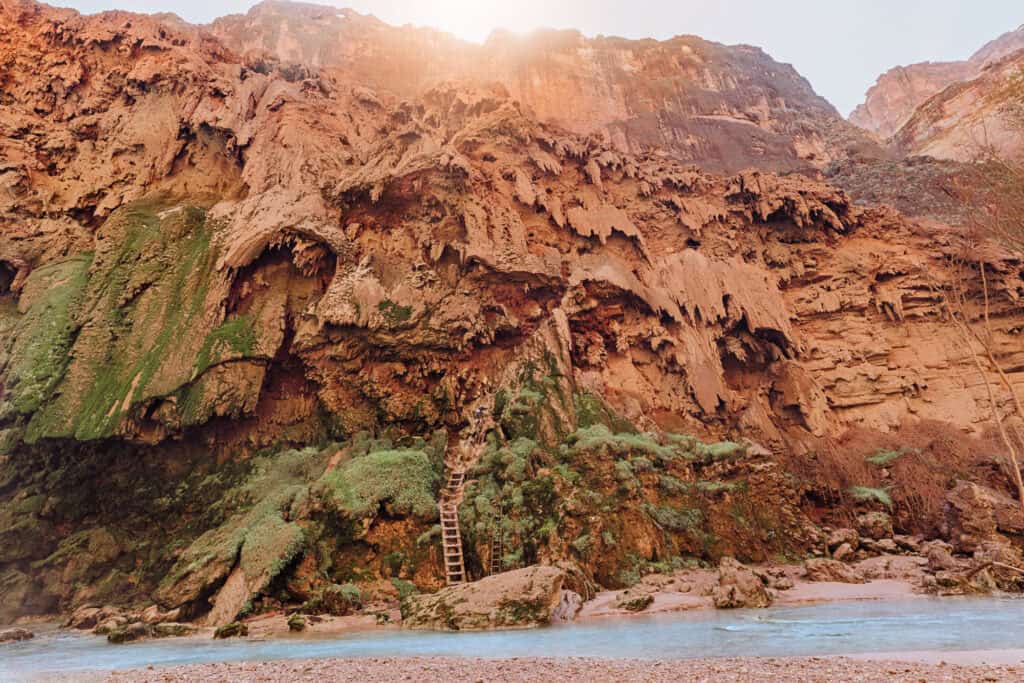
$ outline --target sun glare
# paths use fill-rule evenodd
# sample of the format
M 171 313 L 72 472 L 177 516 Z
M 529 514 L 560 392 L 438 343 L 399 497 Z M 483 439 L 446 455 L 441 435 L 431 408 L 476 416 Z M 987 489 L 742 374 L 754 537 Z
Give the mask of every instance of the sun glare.
M 387 22 L 437 28 L 452 34 L 463 40 L 481 43 L 496 29 L 504 29 L 516 32 L 525 32 L 551 25 L 551 13 L 545 11 L 545 3 L 534 0 L 522 0 L 515 2 L 496 0 L 436 0 L 432 2 L 393 2 L 389 3 L 370 0 L 362 2 L 349 2 L 343 3 L 364 12 L 372 13 Z

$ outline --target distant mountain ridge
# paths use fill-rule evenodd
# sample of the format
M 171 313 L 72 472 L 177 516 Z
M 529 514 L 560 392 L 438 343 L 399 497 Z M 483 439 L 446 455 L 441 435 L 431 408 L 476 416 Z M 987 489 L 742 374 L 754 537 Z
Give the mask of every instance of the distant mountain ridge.
M 1006 33 L 986 44 L 965 61 L 937 62 L 924 62 L 906 66 L 897 66 L 881 75 L 874 86 L 869 89 L 864 102 L 853 111 L 849 118 L 850 122 L 885 138 L 891 137 L 911 118 L 918 107 L 951 85 L 978 77 L 986 66 L 1024 48 L 1024 24 L 1015 30 Z

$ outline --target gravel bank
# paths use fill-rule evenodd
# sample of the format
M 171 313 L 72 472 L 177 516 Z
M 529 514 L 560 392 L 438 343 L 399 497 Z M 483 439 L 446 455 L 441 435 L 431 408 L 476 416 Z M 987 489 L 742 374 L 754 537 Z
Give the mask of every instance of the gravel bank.
M 577 681 L 619 683 L 623 681 L 676 682 L 680 680 L 726 682 L 770 681 L 889 683 L 896 681 L 962 682 L 969 681 L 1019 681 L 1024 679 L 1024 664 L 1013 666 L 963 666 L 814 657 L 810 658 L 762 658 L 687 660 L 608 660 L 575 658 L 557 659 L 523 658 L 502 660 L 462 658 L 397 658 L 304 660 L 261 662 L 224 663 L 164 669 L 142 670 L 114 673 L 107 679 L 112 683 L 201 681 L 205 683 L 302 681 L 335 683 L 404 680 L 424 683 L 431 681 L 544 682 L 559 681 Z

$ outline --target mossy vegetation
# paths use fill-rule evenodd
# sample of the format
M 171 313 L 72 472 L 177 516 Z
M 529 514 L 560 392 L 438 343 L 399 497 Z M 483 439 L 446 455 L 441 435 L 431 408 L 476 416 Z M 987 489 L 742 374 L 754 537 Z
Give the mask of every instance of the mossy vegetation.
M 412 515 L 427 520 L 437 519 L 436 496 L 441 477 L 424 450 L 408 448 L 374 451 L 351 460 L 327 474 L 320 482 L 326 493 L 326 498 L 345 514 L 356 518 L 374 515 L 382 506 L 390 516 Z
M 863 503 L 876 503 L 881 504 L 891 509 L 894 504 L 890 493 L 885 488 L 876 488 L 864 486 L 853 486 L 847 492 L 855 501 Z
M 386 299 L 378 303 L 378 309 L 390 326 L 399 326 L 407 322 L 411 319 L 413 311 L 412 306 L 402 306 L 390 300 Z
M 0 418 L 10 417 L 14 414 L 31 415 L 52 397 L 54 390 L 63 377 L 77 329 L 76 316 L 85 291 L 92 254 L 84 254 L 42 266 L 31 274 L 26 282 L 21 299 L 24 314 L 12 319 L 11 340 L 4 378 L 5 390 L 0 401 Z
M 904 456 L 909 454 L 920 453 L 920 449 L 913 449 L 902 447 L 898 449 L 879 449 L 872 455 L 865 458 L 867 463 L 880 467 L 889 467 Z
M 226 276 L 217 269 L 212 229 L 202 209 L 192 206 L 166 207 L 150 202 L 138 202 L 115 212 L 100 230 L 101 239 L 85 278 L 81 263 L 77 264 L 70 291 L 55 302 L 57 308 L 75 309 L 67 316 L 71 325 L 80 330 L 70 349 L 60 335 L 51 335 L 51 366 L 57 367 L 73 358 L 57 387 L 51 387 L 37 404 L 26 431 L 26 441 L 63 437 L 88 440 L 113 436 L 138 404 L 154 398 L 171 395 L 204 370 L 230 353 L 241 356 L 253 353 L 256 347 L 250 323 L 244 317 L 223 322 L 221 308 L 209 304 L 210 293 L 215 290 L 219 301 L 227 287 Z
M 263 456 L 254 460 L 247 476 L 241 483 L 224 493 L 218 504 L 225 508 L 224 522 L 208 530 L 191 543 L 160 585 L 159 592 L 168 603 L 190 597 L 195 576 L 206 576 L 209 586 L 226 576 L 237 562 L 245 575 L 247 585 L 257 593 L 270 584 L 304 548 L 307 540 L 305 530 L 294 520 L 298 509 L 309 496 L 309 483 L 317 478 L 325 466 L 327 456 L 334 447 L 326 449 L 310 448 Z
M 473 550 L 466 555 L 472 571 L 484 572 L 493 547 L 506 549 L 500 565 L 504 569 L 534 562 L 541 556 L 569 556 L 594 569 L 601 583 L 616 586 L 637 562 L 636 553 L 643 547 L 644 562 L 657 564 L 670 558 L 717 559 L 722 553 L 743 554 L 744 549 L 723 545 L 720 536 L 731 526 L 743 529 L 739 536 L 751 539 L 750 553 L 762 547 L 780 548 L 787 543 L 774 529 L 783 523 L 774 517 L 751 516 L 751 494 L 746 481 L 731 473 L 742 470 L 748 448 L 736 442 L 704 443 L 690 436 L 638 432 L 592 396 L 574 397 L 573 405 L 586 411 L 580 427 L 552 445 L 521 436 L 491 441 L 472 472 L 460 513 L 464 538 Z M 547 401 L 545 394 L 529 388 L 504 395 L 504 416 Z M 627 431 L 615 431 L 612 425 L 623 425 Z
M 197 377 L 215 364 L 229 358 L 249 357 L 256 351 L 257 340 L 250 315 L 243 315 L 225 321 L 219 326 L 208 334 L 196 358 L 192 376 Z

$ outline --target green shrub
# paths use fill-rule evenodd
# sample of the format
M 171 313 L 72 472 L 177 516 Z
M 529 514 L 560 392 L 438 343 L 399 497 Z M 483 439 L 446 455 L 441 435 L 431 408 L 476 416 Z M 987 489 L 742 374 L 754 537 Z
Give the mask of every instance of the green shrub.
M 411 515 L 425 520 L 436 519 L 437 513 L 436 493 L 440 478 L 426 453 L 421 450 L 399 449 L 373 452 L 345 463 L 320 479 L 329 497 L 345 514 L 353 518 L 361 518 L 375 515 L 382 504 L 390 515 L 400 516 Z
M 658 487 L 664 494 L 672 496 L 686 494 L 690 489 L 688 484 L 671 475 L 662 475 L 658 477 Z
M 622 433 L 614 434 L 603 423 L 588 427 L 579 429 L 568 437 L 564 453 L 568 455 L 575 456 L 588 451 L 607 451 L 618 455 L 641 454 L 647 454 L 659 459 L 673 459 L 677 454 L 673 447 L 660 445 L 653 435 L 645 433 L 638 434 L 632 433 Z
M 902 447 L 896 450 L 879 449 L 872 455 L 865 458 L 866 462 L 879 467 L 886 467 L 903 456 L 910 453 L 920 452 L 919 450 Z
M 889 508 L 893 508 L 893 501 L 889 493 L 886 489 L 876 488 L 861 486 L 853 486 L 847 491 L 856 501 L 868 503 L 876 502 L 884 505 Z
M 391 582 L 398 593 L 399 599 L 404 601 L 406 598 L 419 592 L 418 588 L 412 582 L 398 578 L 392 578 Z
M 573 541 L 571 545 L 579 554 L 586 554 L 591 545 L 591 538 L 589 534 L 582 534 Z

